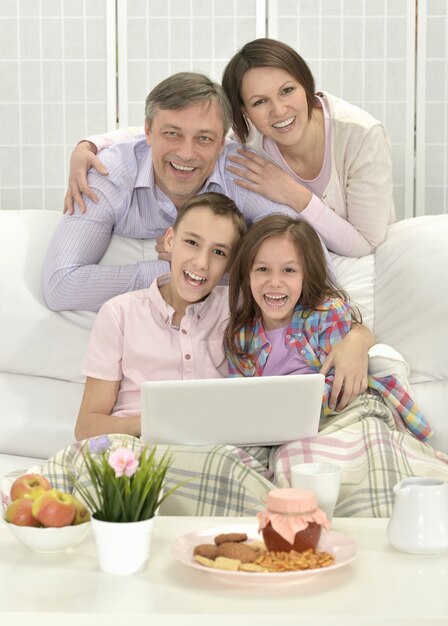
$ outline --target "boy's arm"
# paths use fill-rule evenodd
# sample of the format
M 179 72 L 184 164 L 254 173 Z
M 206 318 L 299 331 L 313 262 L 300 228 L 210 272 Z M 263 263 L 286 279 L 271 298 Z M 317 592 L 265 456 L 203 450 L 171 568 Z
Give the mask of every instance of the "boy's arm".
M 105 434 L 120 433 L 136 436 L 140 436 L 141 427 L 140 425 L 141 421 L 140 416 L 123 416 L 117 417 L 110 415 L 116 401 L 120 385 L 120 381 L 110 381 L 87 377 L 82 401 L 75 428 L 75 438 L 79 440 Z

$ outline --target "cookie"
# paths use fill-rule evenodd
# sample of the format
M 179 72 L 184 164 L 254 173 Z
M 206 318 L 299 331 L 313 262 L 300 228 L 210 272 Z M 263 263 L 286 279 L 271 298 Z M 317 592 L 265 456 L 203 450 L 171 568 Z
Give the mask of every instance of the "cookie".
M 239 568 L 240 571 L 249 572 L 256 572 L 265 573 L 269 572 L 269 570 L 255 563 L 242 563 Z
M 226 542 L 221 544 L 217 548 L 217 553 L 218 557 L 222 556 L 231 559 L 235 559 L 240 561 L 243 563 L 250 563 L 255 561 L 258 557 L 258 553 L 254 550 L 246 545 L 241 543 L 230 542 Z
M 198 555 L 206 558 L 214 560 L 216 558 L 217 554 L 218 547 L 213 544 L 200 544 L 195 547 L 193 553 L 194 557 Z
M 241 561 L 224 557 L 217 557 L 212 563 L 213 568 L 225 570 L 230 571 L 238 571 L 241 564 Z
M 200 555 L 196 555 L 195 557 L 194 555 L 194 560 L 203 565 L 207 567 L 213 567 L 214 565 L 214 560 L 209 559 L 201 556 Z
M 216 545 L 220 545 L 224 543 L 231 542 L 235 543 L 247 541 L 247 534 L 243 533 L 224 533 L 226 534 L 221 534 L 215 537 L 214 541 Z

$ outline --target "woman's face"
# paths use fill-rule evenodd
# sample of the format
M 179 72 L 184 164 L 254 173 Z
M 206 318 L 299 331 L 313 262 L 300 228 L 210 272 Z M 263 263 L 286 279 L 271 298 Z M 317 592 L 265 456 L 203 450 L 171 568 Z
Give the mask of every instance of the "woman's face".
M 243 77 L 240 93 L 244 106 L 243 112 L 247 115 L 255 126 L 263 135 L 272 139 L 278 144 L 291 146 L 300 141 L 308 121 L 308 107 L 305 89 L 289 73 L 281 69 L 273 67 L 259 67 L 248 70 Z

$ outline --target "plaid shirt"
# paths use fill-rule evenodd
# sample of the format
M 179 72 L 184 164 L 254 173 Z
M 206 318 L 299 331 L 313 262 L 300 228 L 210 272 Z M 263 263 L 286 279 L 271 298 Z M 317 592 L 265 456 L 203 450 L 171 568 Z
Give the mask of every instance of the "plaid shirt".
M 341 299 L 333 298 L 324 301 L 318 311 L 306 311 L 299 303 L 296 307 L 284 340 L 290 347 L 298 350 L 306 364 L 318 372 L 333 347 L 338 344 L 351 328 L 350 305 Z M 418 439 L 425 440 L 431 436 L 432 431 L 417 405 L 399 382 L 392 376 L 378 378 L 368 375 L 368 386 L 380 393 L 391 410 L 402 419 L 406 426 Z M 252 358 L 239 358 L 234 361 L 227 355 L 230 376 L 261 376 L 272 347 L 266 337 L 261 318 L 256 318 L 252 325 L 240 331 L 239 346 L 245 346 L 248 337 L 247 351 Z M 322 417 L 327 416 L 331 411 L 328 404 L 334 379 L 334 367 L 325 379 L 322 409 Z

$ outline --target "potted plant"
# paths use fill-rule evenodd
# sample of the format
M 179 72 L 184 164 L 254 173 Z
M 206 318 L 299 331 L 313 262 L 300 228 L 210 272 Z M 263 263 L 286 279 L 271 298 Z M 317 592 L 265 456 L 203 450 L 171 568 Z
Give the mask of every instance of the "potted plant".
M 168 449 L 158 460 L 156 447 L 143 447 L 138 454 L 130 447 L 117 440 L 112 444 L 108 436 L 94 438 L 85 443 L 82 452 L 86 471 L 89 478 L 89 486 L 76 479 L 75 484 L 78 492 L 92 511 L 92 528 L 97 546 L 101 569 L 110 573 L 129 574 L 143 569 L 148 559 L 155 514 L 160 505 L 180 484 L 164 492 L 164 483 L 166 474 L 172 462 L 172 456 Z

